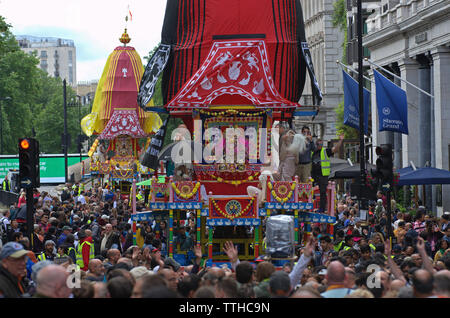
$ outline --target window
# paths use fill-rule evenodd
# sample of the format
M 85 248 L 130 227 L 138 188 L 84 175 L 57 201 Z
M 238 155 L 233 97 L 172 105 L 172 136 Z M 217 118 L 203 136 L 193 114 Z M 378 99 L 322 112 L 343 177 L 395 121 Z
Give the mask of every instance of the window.
M 43 50 L 42 52 L 41 50 L 41 54 L 40 57 L 43 58 L 47 58 L 48 56 L 47 55 L 47 51 Z

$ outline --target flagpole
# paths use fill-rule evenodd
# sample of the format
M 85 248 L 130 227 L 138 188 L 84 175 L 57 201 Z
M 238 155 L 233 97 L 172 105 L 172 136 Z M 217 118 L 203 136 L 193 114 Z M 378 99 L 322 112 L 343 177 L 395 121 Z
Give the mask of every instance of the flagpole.
M 339 63 L 341 67 L 344 67 L 353 72 L 357 74 L 359 74 L 359 72 L 354 69 L 353 68 L 349 66 L 344 64 L 338 60 L 336 62 L 338 65 Z M 374 81 L 368 77 L 364 75 L 363 74 L 364 79 L 365 79 L 373 83 L 374 83 Z
M 362 9 L 362 0 L 357 0 L 357 28 L 358 50 L 358 63 L 359 103 L 359 130 L 360 152 L 360 178 L 361 176 L 358 201 L 360 202 L 359 206 L 359 210 L 363 209 L 362 199 L 363 185 L 365 182 L 366 177 L 365 166 L 365 156 L 364 133 L 364 94 L 363 87 L 364 83 L 363 74 L 363 53 L 362 36 L 363 32 Z
M 367 58 L 365 58 L 365 61 L 374 66 L 381 69 L 392 76 L 406 83 L 415 88 L 421 92 L 434 99 L 434 96 L 406 80 L 395 74 L 391 72 L 385 68 L 371 61 Z

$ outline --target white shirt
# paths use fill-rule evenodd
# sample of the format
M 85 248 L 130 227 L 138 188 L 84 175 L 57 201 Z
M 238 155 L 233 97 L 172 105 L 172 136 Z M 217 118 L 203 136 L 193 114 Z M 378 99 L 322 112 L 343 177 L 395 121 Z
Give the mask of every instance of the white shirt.
M 77 202 L 81 202 L 82 204 L 86 204 L 86 200 L 84 196 L 83 195 L 79 195 L 77 199 Z

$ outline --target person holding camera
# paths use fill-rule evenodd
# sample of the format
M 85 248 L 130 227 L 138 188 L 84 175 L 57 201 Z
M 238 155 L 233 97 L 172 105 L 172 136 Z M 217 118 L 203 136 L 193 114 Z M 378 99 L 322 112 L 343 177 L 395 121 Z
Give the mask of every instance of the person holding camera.
M 301 132 L 306 138 L 306 150 L 298 154 L 299 158 L 297 167 L 295 173 L 298 176 L 301 183 L 308 183 L 311 176 L 312 163 L 311 162 L 311 153 L 315 150 L 315 146 L 309 127 L 305 126 L 301 128 Z

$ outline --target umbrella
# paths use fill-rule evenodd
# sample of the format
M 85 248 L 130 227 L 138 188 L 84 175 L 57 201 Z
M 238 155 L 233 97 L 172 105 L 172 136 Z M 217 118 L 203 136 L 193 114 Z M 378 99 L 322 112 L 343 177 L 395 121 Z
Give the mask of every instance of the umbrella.
M 152 179 L 147 179 L 149 180 L 145 180 L 140 182 L 135 185 L 139 186 L 148 186 L 152 184 Z M 157 182 L 160 183 L 164 183 L 165 181 L 165 175 L 159 175 L 158 178 Z
M 398 169 L 395 171 L 401 176 L 406 174 L 407 173 L 414 171 L 414 169 L 410 166 L 404 168 Z
M 415 185 L 438 184 L 450 184 L 450 171 L 431 167 L 420 168 L 416 169 L 404 174 L 400 174 L 398 185 L 400 186 L 407 185 Z
M 361 174 L 360 171 L 360 166 L 361 165 L 357 164 L 353 166 L 349 166 L 337 171 L 335 171 L 333 175 L 330 175 L 330 178 L 339 179 L 348 179 L 359 178 Z M 375 168 L 375 165 L 368 163 L 365 164 L 367 171 L 371 171 L 370 170 Z
M 151 185 L 152 183 L 152 179 L 147 179 L 149 180 L 142 181 L 136 184 L 138 186 L 144 186 Z
M 158 157 L 158 161 L 174 161 L 172 157 L 172 151 L 173 147 L 174 147 L 180 143 L 186 143 L 190 144 L 191 150 L 191 161 L 188 163 L 194 162 L 194 157 L 195 145 L 196 143 L 193 141 L 183 141 L 179 142 L 175 142 L 168 145 L 162 149 Z M 201 144 L 197 144 L 198 149 L 200 150 L 199 156 L 196 157 L 198 157 L 198 161 L 201 162 L 201 156 L 203 149 L 202 145 Z M 180 144 L 181 148 L 180 154 L 179 152 L 180 157 L 183 157 L 183 150 L 187 147 Z

